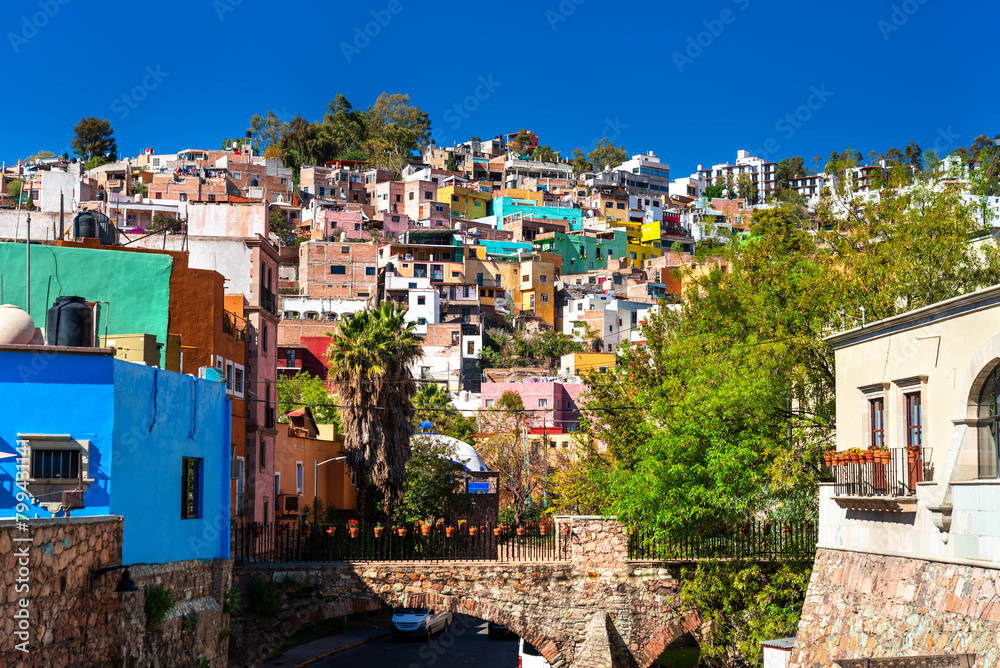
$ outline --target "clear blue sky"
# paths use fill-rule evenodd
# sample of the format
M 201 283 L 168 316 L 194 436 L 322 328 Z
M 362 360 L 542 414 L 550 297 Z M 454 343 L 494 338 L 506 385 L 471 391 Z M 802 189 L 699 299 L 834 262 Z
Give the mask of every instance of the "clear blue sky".
M 431 116 L 436 137 L 447 142 L 529 128 L 564 155 L 607 134 L 631 153 L 655 151 L 677 177 L 697 167 L 734 159 L 737 148 L 766 153 L 772 159 L 801 154 L 812 167 L 813 157 L 852 145 L 864 153 L 917 141 L 923 148 L 966 146 L 979 134 L 1000 134 L 1000 67 L 990 31 L 1000 24 L 999 3 L 930 0 L 767 3 L 762 0 L 603 3 L 596 0 L 511 1 L 504 3 L 427 3 L 410 0 L 265 2 L 261 0 L 176 0 L 172 3 L 72 0 L 5 0 L 2 20 L 6 96 L 0 111 L 0 158 L 10 162 L 41 150 L 68 151 L 73 127 L 84 115 L 110 119 L 122 155 L 135 155 L 147 146 L 166 153 L 189 147 L 217 148 L 223 138 L 244 133 L 251 114 L 272 109 L 284 117 L 321 118 L 328 101 L 340 91 L 357 107 L 367 107 L 382 91 L 406 93 Z

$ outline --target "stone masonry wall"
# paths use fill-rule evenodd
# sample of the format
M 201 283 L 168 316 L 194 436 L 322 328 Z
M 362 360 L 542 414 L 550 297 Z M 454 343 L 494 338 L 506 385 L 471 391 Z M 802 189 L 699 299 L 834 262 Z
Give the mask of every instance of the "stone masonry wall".
M 258 575 L 280 584 L 288 578 L 301 580 L 294 588 L 278 587 L 282 606 L 276 619 L 262 619 L 243 606 L 230 647 L 231 666 L 255 666 L 281 638 L 322 620 L 394 605 L 428 606 L 505 624 L 537 647 L 554 668 L 576 665 L 577 653 L 587 648 L 588 662 L 579 664 L 591 668 L 595 655 L 614 655 L 614 666 L 648 666 L 668 643 L 699 625 L 698 616 L 676 608 L 677 581 L 674 572 L 657 566 L 625 563 L 626 539 L 617 524 L 600 519 L 559 519 L 571 525 L 571 559 L 567 561 L 498 563 L 490 562 L 333 564 L 315 565 L 237 565 L 233 576 L 234 586 L 243 589 L 242 600 L 247 602 L 249 585 Z M 600 622 L 587 626 L 598 612 L 607 615 L 606 631 L 601 639 L 592 637 L 603 627 Z
M 146 667 L 185 665 L 191 661 L 190 657 L 209 659 L 210 665 L 220 667 L 228 665 L 228 640 L 219 639 L 228 622 L 222 611 L 223 595 L 231 588 L 233 562 L 226 560 L 203 561 L 195 560 L 157 564 L 140 564 L 131 567 L 131 575 L 144 594 L 140 595 L 127 595 L 123 603 L 122 628 L 123 633 L 122 654 L 126 666 Z M 154 629 L 147 629 L 144 605 L 146 593 L 157 585 L 164 587 L 173 595 L 175 603 L 163 621 Z
M 122 523 L 121 518 L 95 517 L 74 519 L 71 523 L 64 520 L 36 519 L 27 521 L 27 530 L 22 531 L 10 520 L 0 521 L 0 610 L 0 665 L 9 667 L 110 665 L 108 659 L 118 656 L 118 629 L 121 595 L 113 592 L 119 578 L 115 572 L 105 575 L 91 589 L 90 572 L 95 569 L 121 563 Z
M 91 573 L 100 568 L 122 564 L 122 518 L 106 516 L 65 519 L 28 519 L 24 532 L 11 520 L 0 521 L 0 561 L 2 565 L 0 666 L 7 668 L 43 666 L 108 667 L 147 667 L 189 665 L 191 656 L 208 658 L 213 667 L 227 666 L 228 642 L 219 638 L 227 621 L 221 611 L 222 596 L 231 584 L 232 561 L 190 561 L 151 565 L 131 565 L 130 573 L 141 592 L 115 593 L 122 571 L 110 571 L 92 583 Z M 173 592 L 176 602 L 163 623 L 154 629 L 146 629 L 145 606 L 146 592 L 159 583 Z M 197 615 L 193 623 L 184 624 L 187 614 Z
M 828 668 L 839 658 L 874 658 L 969 653 L 978 655 L 976 666 L 1000 666 L 1000 644 L 996 640 L 1000 631 L 1000 570 L 827 549 L 820 549 L 817 553 L 796 639 L 790 659 L 790 668 Z

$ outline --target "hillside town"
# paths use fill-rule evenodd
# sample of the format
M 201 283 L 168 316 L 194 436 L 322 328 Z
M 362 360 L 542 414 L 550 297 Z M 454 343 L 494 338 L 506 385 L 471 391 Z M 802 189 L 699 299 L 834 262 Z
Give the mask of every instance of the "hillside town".
M 628 564 L 634 620 L 625 661 L 599 616 L 536 629 L 526 603 L 501 598 L 489 622 L 512 629 L 553 666 L 650 665 L 678 639 L 697 637 L 704 618 L 680 615 L 669 626 L 643 627 L 636 606 L 667 605 L 666 571 L 635 575 L 634 567 L 667 533 L 643 544 L 641 530 L 612 527 L 600 486 L 578 483 L 610 461 L 627 462 L 628 411 L 685 406 L 680 382 L 668 398 L 647 374 L 692 365 L 658 356 L 671 323 L 683 322 L 735 272 L 763 277 L 800 253 L 809 260 L 861 236 L 831 223 L 877 210 L 892 199 L 953 196 L 977 232 L 956 245 L 988 259 L 997 247 L 1000 193 L 981 186 L 985 171 L 995 181 L 995 139 L 941 155 L 914 146 L 864 158 L 850 149 L 806 167 L 801 156 L 770 160 L 734 146 L 732 162 L 684 166 L 679 177 L 655 150 L 631 154 L 605 137 L 586 155 L 561 156 L 528 129 L 441 146 L 428 138 L 395 162 L 356 152 L 311 164 L 257 129 L 218 148 L 149 147 L 132 156 L 104 150 L 34 156 L 0 168 L 0 472 L 3 516 L 18 521 L 0 537 L 0 554 L 15 552 L 18 532 L 37 525 L 32 547 L 55 555 L 34 598 L 46 601 L 0 656 L 7 666 L 30 647 L 37 665 L 98 665 L 91 657 L 112 654 L 124 665 L 260 665 L 283 637 L 312 624 L 393 605 L 474 615 L 475 605 L 419 569 L 409 574 L 426 599 L 393 598 L 406 575 L 295 571 L 295 564 L 461 559 L 560 562 L 603 579 L 613 564 Z M 814 469 L 819 514 L 781 515 L 794 501 L 768 499 L 730 527 L 712 515 L 713 546 L 759 529 L 779 558 L 834 563 L 860 553 L 969 565 L 978 584 L 1000 561 L 994 530 L 962 518 L 961 491 L 997 469 L 992 446 L 961 445 L 986 423 L 968 422 L 948 446 L 952 414 L 925 412 L 948 425 L 924 424 L 921 409 L 953 380 L 978 390 L 995 381 L 996 367 L 965 368 L 965 356 L 996 357 L 980 322 L 1000 305 L 995 285 L 965 276 L 926 303 L 892 296 L 851 311 L 840 302 L 809 326 L 838 367 L 817 392 L 797 392 L 798 375 L 781 389 L 789 414 L 823 410 L 838 443 L 814 439 L 801 459 Z M 765 662 L 832 655 L 849 645 L 828 640 L 836 625 L 763 642 Z M 916 352 L 885 363 L 893 377 L 867 373 L 886 341 L 910 329 L 939 340 L 937 358 L 906 338 Z M 802 619 L 842 613 L 822 595 L 837 584 L 816 567 Z M 430 481 L 442 460 L 448 506 L 420 505 L 416 480 Z M 855 445 L 863 434 L 865 451 L 900 448 L 895 460 L 831 459 Z M 894 546 L 872 526 L 883 518 L 915 515 L 918 529 L 891 528 Z M 819 300 L 796 269 L 798 283 L 773 311 L 792 312 L 794 299 Z M 404 438 L 406 457 L 375 452 L 360 465 L 361 442 L 394 444 Z M 849 401 L 822 403 L 820 393 L 844 395 L 861 387 L 864 415 L 847 414 Z M 968 619 L 988 608 L 993 629 L 1000 618 L 996 603 L 951 604 Z M 745 357 L 715 367 L 708 376 L 746 378 Z M 830 262 L 831 276 L 850 274 L 854 257 L 843 252 Z M 747 259 L 761 239 L 778 239 L 753 266 Z M 997 514 L 983 492 L 966 511 Z M 708 320 L 683 333 L 692 342 L 719 323 Z M 319 591 L 342 598 L 306 608 L 307 597 Z M 170 598 L 157 615 L 150 592 L 170 589 Z M 803 337 L 791 324 L 763 342 Z M 369 585 L 375 593 L 364 605 L 345 602 Z M 923 432 L 943 433 L 933 451 L 920 441 Z M 16 608 L 19 597 L 5 591 L 0 601 Z M 995 644 L 976 651 L 1000 661 Z M 607 604 L 607 625 L 624 618 Z M 865 578 L 861 561 L 844 567 Z M 708 343 L 690 359 L 715 354 Z M 87 620 L 68 636 L 68 620 Z M 788 426 L 789 449 L 801 435 Z M 861 626 L 848 631 L 852 651 Z M 141 588 L 144 604 L 126 598 Z

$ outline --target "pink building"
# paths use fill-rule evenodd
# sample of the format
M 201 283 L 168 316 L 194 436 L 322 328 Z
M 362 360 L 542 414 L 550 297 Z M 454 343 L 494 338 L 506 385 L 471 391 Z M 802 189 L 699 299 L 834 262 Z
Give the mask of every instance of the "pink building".
M 532 428 L 545 427 L 560 428 L 564 431 L 577 431 L 579 427 L 580 413 L 577 400 L 586 389 L 586 385 L 579 383 L 564 383 L 552 381 L 548 379 L 530 379 L 522 382 L 500 383 L 481 383 L 481 410 L 490 409 L 505 391 L 514 391 L 521 397 L 526 413 L 527 424 Z

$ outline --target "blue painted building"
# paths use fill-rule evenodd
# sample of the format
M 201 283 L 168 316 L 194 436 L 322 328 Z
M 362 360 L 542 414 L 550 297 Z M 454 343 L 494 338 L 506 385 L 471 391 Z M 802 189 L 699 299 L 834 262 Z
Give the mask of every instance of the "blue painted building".
M 497 229 L 503 229 L 503 217 L 520 212 L 526 218 L 553 220 L 564 220 L 568 222 L 570 231 L 582 230 L 582 209 L 566 207 L 536 206 L 523 200 L 504 196 L 493 199 L 493 214 L 497 216 Z
M 121 515 L 124 519 L 123 559 L 125 563 L 161 563 L 191 559 L 229 558 L 231 406 L 223 384 L 112 358 L 111 350 L 25 346 L 0 346 L 0 513 L 0 517 L 45 518 L 64 515 L 63 493 L 77 488 L 81 477 L 84 487 L 83 508 L 70 510 L 72 516 Z

